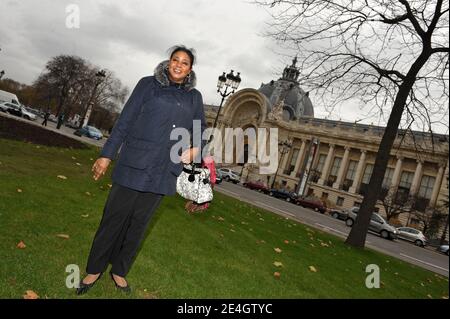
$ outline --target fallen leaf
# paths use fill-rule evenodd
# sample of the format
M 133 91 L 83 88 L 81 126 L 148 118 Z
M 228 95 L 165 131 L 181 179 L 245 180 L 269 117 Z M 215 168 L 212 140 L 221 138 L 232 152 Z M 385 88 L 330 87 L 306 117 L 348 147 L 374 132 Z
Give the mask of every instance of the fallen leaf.
M 449 296 L 442 296 L 442 299 L 449 299 Z
M 312 247 L 316 247 L 315 246 L 313 243 L 310 243 L 311 248 Z
M 86 195 L 91 196 L 91 193 L 89 192 L 85 192 Z
M 274 264 L 274 266 L 279 267 L 283 267 L 283 264 L 280 262 L 276 261 L 272 264 Z
M 81 217 L 85 218 L 89 217 L 89 214 L 84 214 L 86 215 L 81 215 Z
M 38 149 L 40 149 L 40 146 L 38 145 L 35 147 Z
M 321 244 L 320 242 L 321 246 L 325 247 L 329 247 L 329 245 L 325 243 L 321 242 Z
M 62 175 L 58 175 L 57 178 L 63 179 L 66 180 L 67 178 L 67 177 Z
M 235 230 L 234 229 L 230 229 L 231 232 L 235 232 Z
M 278 248 L 274 248 L 274 251 L 278 253 L 281 253 L 282 251 L 282 250 Z
M 107 184 L 110 189 L 112 186 L 112 184 Z
M 218 219 L 220 221 L 224 221 L 225 219 L 223 217 L 219 216 Z
M 284 240 L 285 245 L 286 244 L 289 244 L 289 241 L 288 240 Z
M 20 249 L 22 249 L 26 248 L 26 246 L 24 242 L 22 241 L 20 241 L 17 245 L 16 247 Z
M 259 220 L 264 221 L 264 219 L 263 218 L 259 218 Z
M 261 243 L 267 243 L 263 240 L 261 240 Z
M 22 193 L 22 189 L 17 189 L 18 194 L 19 193 Z
M 56 236 L 60 238 L 67 239 L 71 238 L 70 237 L 69 235 L 65 234 L 57 234 Z
M 76 160 L 76 158 L 72 156 L 72 159 L 75 160 Z
M 95 159 L 91 158 L 90 157 L 90 161 L 93 161 Z
M 426 296 L 430 299 L 433 299 L 433 297 L 429 294 Z
M 281 274 L 278 272 L 274 272 L 274 274 L 273 274 L 275 278 L 280 278 Z
M 309 270 L 312 272 L 317 272 L 317 269 L 313 266 L 309 266 Z
M 292 243 L 296 244 L 296 241 L 294 240 L 293 239 Z
M 23 294 L 23 298 L 26 299 L 38 299 L 39 297 L 35 292 L 31 290 L 27 290 L 25 294 L 24 296 Z
M 221 232 L 220 237 L 222 237 L 223 239 L 224 236 Z
M 419 284 L 423 287 L 426 286 L 422 283 Z
M 76 164 L 77 166 L 81 166 L 81 164 L 77 162 Z
M 393 273 L 396 275 L 399 275 L 398 272 Z

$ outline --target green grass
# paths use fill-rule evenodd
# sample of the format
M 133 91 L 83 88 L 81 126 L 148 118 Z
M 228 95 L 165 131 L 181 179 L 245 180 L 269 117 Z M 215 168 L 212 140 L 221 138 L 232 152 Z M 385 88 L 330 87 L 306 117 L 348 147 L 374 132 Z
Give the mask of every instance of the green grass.
M 209 210 L 202 214 L 189 215 L 183 210 L 184 200 L 177 196 L 165 197 L 151 223 L 135 263 L 127 278 L 134 289 L 130 296 L 125 296 L 116 290 L 109 276 L 104 276 L 89 293 L 78 298 L 330 298 L 442 298 L 448 296 L 448 279 L 399 260 L 368 249 L 362 250 L 347 247 L 341 239 L 236 200 L 216 192 L 214 200 Z M 98 153 L 98 149 L 80 150 L 62 149 L 0 139 L 0 298 L 22 298 L 26 290 L 33 290 L 42 298 L 76 298 L 74 290 L 66 288 L 66 265 L 79 264 L 82 276 L 93 237 L 100 220 L 111 181 L 109 175 L 96 183 L 91 177 L 90 168 Z M 378 289 L 367 289 L 365 266 L 374 263 L 380 267 L 382 286 Z M 16 247 L 21 240 L 26 244 L 25 250 Z M 56 234 L 68 234 L 70 239 L 59 238 Z M 275 267 L 274 261 L 282 262 L 282 267 Z M 314 266 L 318 272 L 311 272 L 308 266 Z M 274 272 L 280 272 L 280 278 L 274 277 Z M 282 253 L 277 253 L 273 248 L 280 248 Z M 68 177 L 61 180 L 58 175 Z

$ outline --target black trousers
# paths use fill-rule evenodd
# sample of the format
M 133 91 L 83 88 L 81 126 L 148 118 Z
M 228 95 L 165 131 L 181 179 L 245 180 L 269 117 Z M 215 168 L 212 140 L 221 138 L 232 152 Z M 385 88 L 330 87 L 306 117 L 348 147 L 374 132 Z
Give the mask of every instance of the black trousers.
M 113 264 L 111 270 L 114 274 L 125 277 L 129 271 L 134 260 L 136 253 L 145 234 L 149 222 L 156 209 L 160 203 L 163 195 L 147 192 L 140 192 L 117 184 L 113 184 L 106 202 L 102 219 L 93 241 L 88 261 L 86 270 L 88 274 L 97 274 L 105 271 L 109 264 Z

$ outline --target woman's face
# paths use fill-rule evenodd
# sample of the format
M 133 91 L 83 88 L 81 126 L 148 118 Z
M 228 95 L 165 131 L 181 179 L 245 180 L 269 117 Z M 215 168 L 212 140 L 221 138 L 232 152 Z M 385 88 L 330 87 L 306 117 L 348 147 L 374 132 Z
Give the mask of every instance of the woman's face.
M 183 83 L 186 76 L 190 73 L 191 69 L 191 62 L 190 58 L 188 54 L 182 51 L 176 51 L 172 56 L 169 62 L 168 67 L 168 74 L 171 81 L 177 83 Z

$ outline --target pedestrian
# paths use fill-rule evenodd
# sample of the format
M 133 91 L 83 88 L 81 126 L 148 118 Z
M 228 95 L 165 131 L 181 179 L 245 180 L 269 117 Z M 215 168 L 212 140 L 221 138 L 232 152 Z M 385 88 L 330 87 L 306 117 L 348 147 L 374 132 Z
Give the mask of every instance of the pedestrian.
M 44 119 L 42 123 L 43 126 L 47 126 L 47 122 L 50 115 L 50 114 L 49 110 L 47 110 L 44 115 Z
M 92 169 L 94 181 L 104 175 L 120 147 L 120 153 L 112 174 L 112 186 L 105 205 L 101 222 L 93 240 L 86 268 L 86 275 L 77 289 L 77 294 L 84 294 L 92 287 L 111 264 L 110 276 L 117 288 L 128 293 L 131 289 L 126 277 L 129 272 L 150 220 L 161 201 L 164 195 L 173 195 L 176 191 L 176 178 L 181 173 L 183 163 L 189 163 L 194 159 L 199 159 L 201 152 L 201 145 L 193 144 L 179 155 L 179 162 L 175 163 L 170 160 L 170 149 L 177 141 L 170 140 L 171 130 L 176 127 L 184 127 L 192 132 L 193 120 L 200 120 L 202 133 L 206 126 L 201 93 L 195 89 L 196 76 L 192 68 L 195 61 L 194 50 L 181 45 L 169 49 L 169 59 L 160 63 L 156 68 L 153 76 L 144 77 L 137 84 L 125 105 L 121 114 Z

